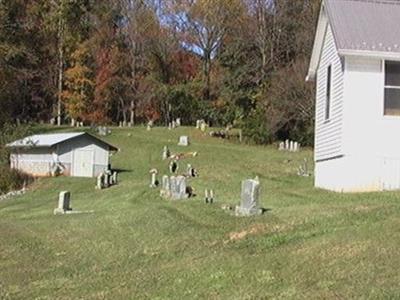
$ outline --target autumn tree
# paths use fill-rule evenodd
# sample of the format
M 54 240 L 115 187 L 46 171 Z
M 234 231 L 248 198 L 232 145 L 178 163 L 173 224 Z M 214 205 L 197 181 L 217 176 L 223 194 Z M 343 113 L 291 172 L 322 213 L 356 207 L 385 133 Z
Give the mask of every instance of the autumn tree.
M 66 106 L 66 110 L 71 120 L 87 120 L 87 116 L 90 108 L 93 97 L 93 87 L 94 89 L 93 73 L 91 67 L 93 63 L 91 58 L 90 45 L 87 41 L 79 45 L 77 49 L 71 54 L 71 67 L 65 71 L 65 85 L 66 87 L 62 94 L 63 102 Z
M 222 43 L 228 29 L 235 21 L 242 6 L 241 0 L 199 0 L 195 1 L 189 0 L 175 0 L 171 1 L 170 10 L 171 12 L 169 17 L 172 26 L 178 30 L 181 35 L 182 41 L 182 46 L 201 55 L 203 61 L 202 65 L 202 69 L 204 88 L 204 99 L 209 100 L 211 95 L 210 92 L 212 63 Z

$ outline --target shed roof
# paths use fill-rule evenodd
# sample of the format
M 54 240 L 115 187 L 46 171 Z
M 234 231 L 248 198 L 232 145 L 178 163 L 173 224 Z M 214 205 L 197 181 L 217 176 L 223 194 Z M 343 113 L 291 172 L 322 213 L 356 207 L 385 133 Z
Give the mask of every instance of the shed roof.
M 382 59 L 389 59 L 400 60 L 400 28 L 398 25 L 400 18 L 400 0 L 323 0 L 317 28 L 313 51 L 310 63 L 308 78 L 314 78 L 316 70 L 318 66 L 327 25 L 331 26 L 337 50 L 340 56 L 349 56 L 347 55 L 374 57 Z
M 91 137 L 91 138 L 95 139 L 104 145 L 108 146 L 111 150 L 116 151 L 119 149 L 114 146 L 96 137 L 85 132 L 77 132 L 73 133 L 64 133 L 42 134 L 34 135 L 26 137 L 8 144 L 6 146 L 10 148 L 44 148 L 51 147 L 56 145 L 78 137 L 86 135 Z

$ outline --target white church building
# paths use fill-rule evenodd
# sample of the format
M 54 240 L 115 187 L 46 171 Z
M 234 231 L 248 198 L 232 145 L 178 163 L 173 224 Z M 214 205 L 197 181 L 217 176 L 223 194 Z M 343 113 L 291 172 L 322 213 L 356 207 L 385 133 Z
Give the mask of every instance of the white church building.
M 400 1 L 387 0 L 383 1 L 373 0 L 323 0 L 307 79 L 316 81 L 316 122 L 315 145 L 315 187 L 341 192 L 355 192 L 393 190 L 400 189 Z

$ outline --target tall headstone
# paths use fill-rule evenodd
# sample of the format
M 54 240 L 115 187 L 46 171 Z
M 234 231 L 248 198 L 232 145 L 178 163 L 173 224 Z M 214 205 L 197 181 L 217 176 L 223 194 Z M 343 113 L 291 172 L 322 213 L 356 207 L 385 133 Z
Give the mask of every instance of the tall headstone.
M 176 121 L 176 126 L 179 127 L 181 126 L 181 118 L 177 118 Z
M 290 141 L 287 139 L 285 142 L 285 150 L 288 151 L 289 151 L 290 147 Z
M 170 151 L 168 147 L 166 146 L 164 146 L 162 155 L 162 159 L 165 160 L 169 158 L 170 156 Z
M 70 206 L 70 192 L 66 191 L 62 191 L 61 193 L 60 191 L 58 202 L 58 207 L 54 210 L 54 214 L 64 214 L 68 211 L 70 211 L 72 210 Z
M 235 213 L 238 216 L 247 216 L 258 215 L 262 214 L 262 210 L 259 206 L 260 184 L 259 180 L 249 179 L 242 182 L 241 197 L 241 202 L 239 206 L 236 206 Z
M 294 143 L 295 142 L 291 141 L 289 143 L 289 150 L 290 152 L 294 152 Z
M 178 144 L 178 146 L 189 146 L 189 137 L 187 136 L 180 136 Z
M 169 169 L 171 174 L 176 174 L 177 170 L 178 172 L 179 167 L 178 162 L 176 160 L 172 160 L 174 161 L 171 161 L 169 165 Z
M 104 188 L 104 173 L 100 173 L 97 177 L 96 185 L 96 189 L 99 189 L 100 190 Z
M 150 184 L 150 188 L 156 188 L 158 186 L 158 182 L 157 178 L 158 170 L 156 169 L 152 169 L 151 171 L 150 169 L 151 180 Z
M 162 197 L 170 197 L 170 180 L 169 176 L 165 175 L 162 178 L 162 185 L 161 189 L 160 194 Z
M 202 122 L 200 126 L 200 130 L 203 132 L 205 132 L 207 127 L 207 124 L 204 122 Z
M 118 172 L 116 171 L 115 170 L 112 174 L 112 179 L 114 180 L 112 180 L 114 185 L 118 184 Z

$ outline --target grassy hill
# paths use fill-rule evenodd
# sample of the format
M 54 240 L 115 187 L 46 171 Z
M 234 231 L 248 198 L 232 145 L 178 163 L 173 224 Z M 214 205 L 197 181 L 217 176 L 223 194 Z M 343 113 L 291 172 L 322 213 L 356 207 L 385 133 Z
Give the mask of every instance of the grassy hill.
M 122 170 L 119 185 L 106 190 L 95 190 L 95 180 L 63 177 L 38 180 L 25 195 L 0 202 L 0 299 L 259 299 L 400 298 L 400 193 L 377 193 L 345 195 L 313 189 L 313 178 L 301 178 L 296 175 L 296 169 L 305 156 L 312 160 L 312 153 L 309 149 L 298 153 L 279 152 L 273 147 L 246 146 L 211 138 L 192 128 L 180 128 L 173 131 L 157 128 L 149 132 L 142 128 L 116 129 L 105 139 L 122 149 L 112 159 L 113 167 Z M 189 181 L 200 196 L 189 200 L 176 202 L 160 199 L 158 190 L 149 189 L 149 169 L 158 168 L 162 174 L 167 174 L 167 162 L 160 160 L 163 145 L 169 145 L 172 152 L 198 151 L 199 155 L 180 164 L 181 170 L 189 163 L 199 170 L 200 177 Z M 235 204 L 239 202 L 241 180 L 259 176 L 262 186 L 262 205 L 270 210 L 262 216 L 251 218 L 237 218 L 222 210 L 222 204 Z M 54 216 L 53 211 L 57 204 L 58 192 L 67 189 L 72 193 L 72 207 L 76 210 L 95 210 L 93 214 Z M 217 202 L 211 206 L 203 203 L 204 188 L 214 188 Z M 186 133 L 191 137 L 192 145 L 187 148 L 176 147 L 178 136 Z

